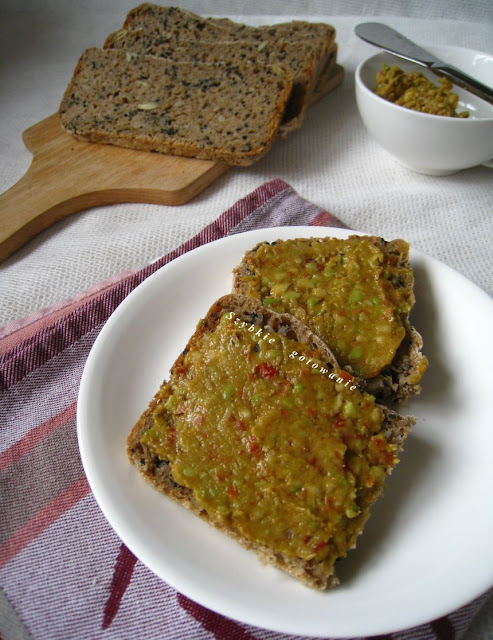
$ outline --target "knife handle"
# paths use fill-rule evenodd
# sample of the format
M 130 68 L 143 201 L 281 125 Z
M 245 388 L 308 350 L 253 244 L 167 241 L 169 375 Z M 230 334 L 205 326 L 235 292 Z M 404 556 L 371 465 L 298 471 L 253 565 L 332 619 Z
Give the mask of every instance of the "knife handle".
M 435 63 L 429 67 L 434 73 L 445 77 L 457 85 L 468 90 L 489 103 L 493 105 L 493 89 L 476 80 L 455 67 L 444 63 Z

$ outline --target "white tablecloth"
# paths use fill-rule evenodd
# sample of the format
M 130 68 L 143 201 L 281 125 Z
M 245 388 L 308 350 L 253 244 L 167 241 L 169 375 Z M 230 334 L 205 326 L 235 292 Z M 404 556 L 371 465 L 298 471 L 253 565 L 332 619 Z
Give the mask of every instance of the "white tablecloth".
M 479 167 L 444 177 L 418 175 L 400 166 L 369 137 L 359 117 L 354 96 L 354 71 L 359 61 L 375 49 L 354 36 L 353 28 L 359 21 L 378 18 L 422 44 L 449 44 L 493 52 L 493 2 L 486 0 L 464 3 L 459 0 L 375 2 L 268 0 L 257 2 L 193 0 L 175 3 L 205 15 L 226 15 L 251 24 L 278 22 L 294 18 L 329 22 L 337 28 L 338 60 L 347 69 L 343 85 L 311 109 L 304 127 L 284 141 L 279 141 L 262 161 L 248 168 L 233 168 L 188 204 L 174 208 L 144 204 L 116 205 L 86 210 L 55 224 L 0 265 L 0 326 L 73 295 L 114 274 L 146 264 L 194 234 L 240 198 L 271 178 L 279 177 L 290 183 L 299 194 L 336 215 L 352 228 L 390 238 L 403 237 L 415 247 L 453 267 L 491 294 L 493 290 L 493 169 Z M 105 1 L 52 0 L 44 3 L 25 0 L 4 0 L 0 9 L 0 192 L 5 191 L 23 175 L 32 160 L 20 137 L 25 129 L 55 112 L 80 53 L 89 46 L 101 46 L 107 34 L 120 27 L 127 12 L 135 3 L 118 0 Z M 493 632 L 493 602 L 489 603 L 467 636 L 467 640 L 491 639 Z

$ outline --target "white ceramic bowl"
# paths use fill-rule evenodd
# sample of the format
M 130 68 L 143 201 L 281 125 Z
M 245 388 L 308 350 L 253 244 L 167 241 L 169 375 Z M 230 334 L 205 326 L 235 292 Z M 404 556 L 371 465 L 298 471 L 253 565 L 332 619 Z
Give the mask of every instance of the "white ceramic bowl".
M 404 71 L 419 70 L 437 84 L 438 77 L 426 68 L 381 51 L 358 64 L 355 77 L 355 88 L 358 107 L 365 126 L 379 144 L 402 164 L 412 170 L 429 175 L 445 175 L 464 169 L 491 162 L 493 158 L 493 106 L 464 90 L 454 86 L 454 90 L 459 96 L 459 110 L 468 110 L 471 116 L 467 119 L 438 116 L 417 112 L 394 104 L 374 94 L 376 75 L 383 63 L 400 66 Z M 468 49 L 453 47 L 430 47 L 426 48 L 443 60 L 459 68 L 488 86 L 493 86 L 493 56 Z

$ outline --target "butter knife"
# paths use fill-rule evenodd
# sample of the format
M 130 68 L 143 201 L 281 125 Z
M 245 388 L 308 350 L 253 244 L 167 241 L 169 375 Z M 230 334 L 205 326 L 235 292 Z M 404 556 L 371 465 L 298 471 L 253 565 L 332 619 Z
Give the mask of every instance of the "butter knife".
M 471 92 L 493 105 L 493 89 L 476 80 L 457 68 L 442 61 L 384 23 L 360 23 L 355 28 L 355 33 L 359 38 L 392 54 L 426 67 L 438 76 L 445 77 L 455 84 Z

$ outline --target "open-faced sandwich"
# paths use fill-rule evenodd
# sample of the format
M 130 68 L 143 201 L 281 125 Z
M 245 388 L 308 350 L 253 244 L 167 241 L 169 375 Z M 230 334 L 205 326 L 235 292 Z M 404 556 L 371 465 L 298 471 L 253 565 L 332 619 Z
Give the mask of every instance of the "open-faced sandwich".
M 233 293 L 215 302 L 172 367 L 168 381 L 164 382 L 127 438 L 128 457 L 153 486 L 256 553 L 266 562 L 279 568 L 311 587 L 324 590 L 338 584 L 334 563 L 354 547 L 376 498 L 382 493 L 386 478 L 398 461 L 398 453 L 414 421 L 378 404 L 373 396 L 358 387 L 358 380 L 342 370 L 326 344 L 294 316 L 277 312 L 254 299 Z
M 274 311 L 291 314 L 306 325 L 326 343 L 342 367 L 363 380 L 365 389 L 381 401 L 400 402 L 420 392 L 419 382 L 427 366 L 427 359 L 421 352 L 422 338 L 410 324 L 409 315 L 415 301 L 413 289 L 414 280 L 409 258 L 409 244 L 403 240 L 386 241 L 379 237 L 353 235 L 346 239 L 332 238 L 302 238 L 261 243 L 246 253 L 234 272 L 233 291 L 257 299 Z

